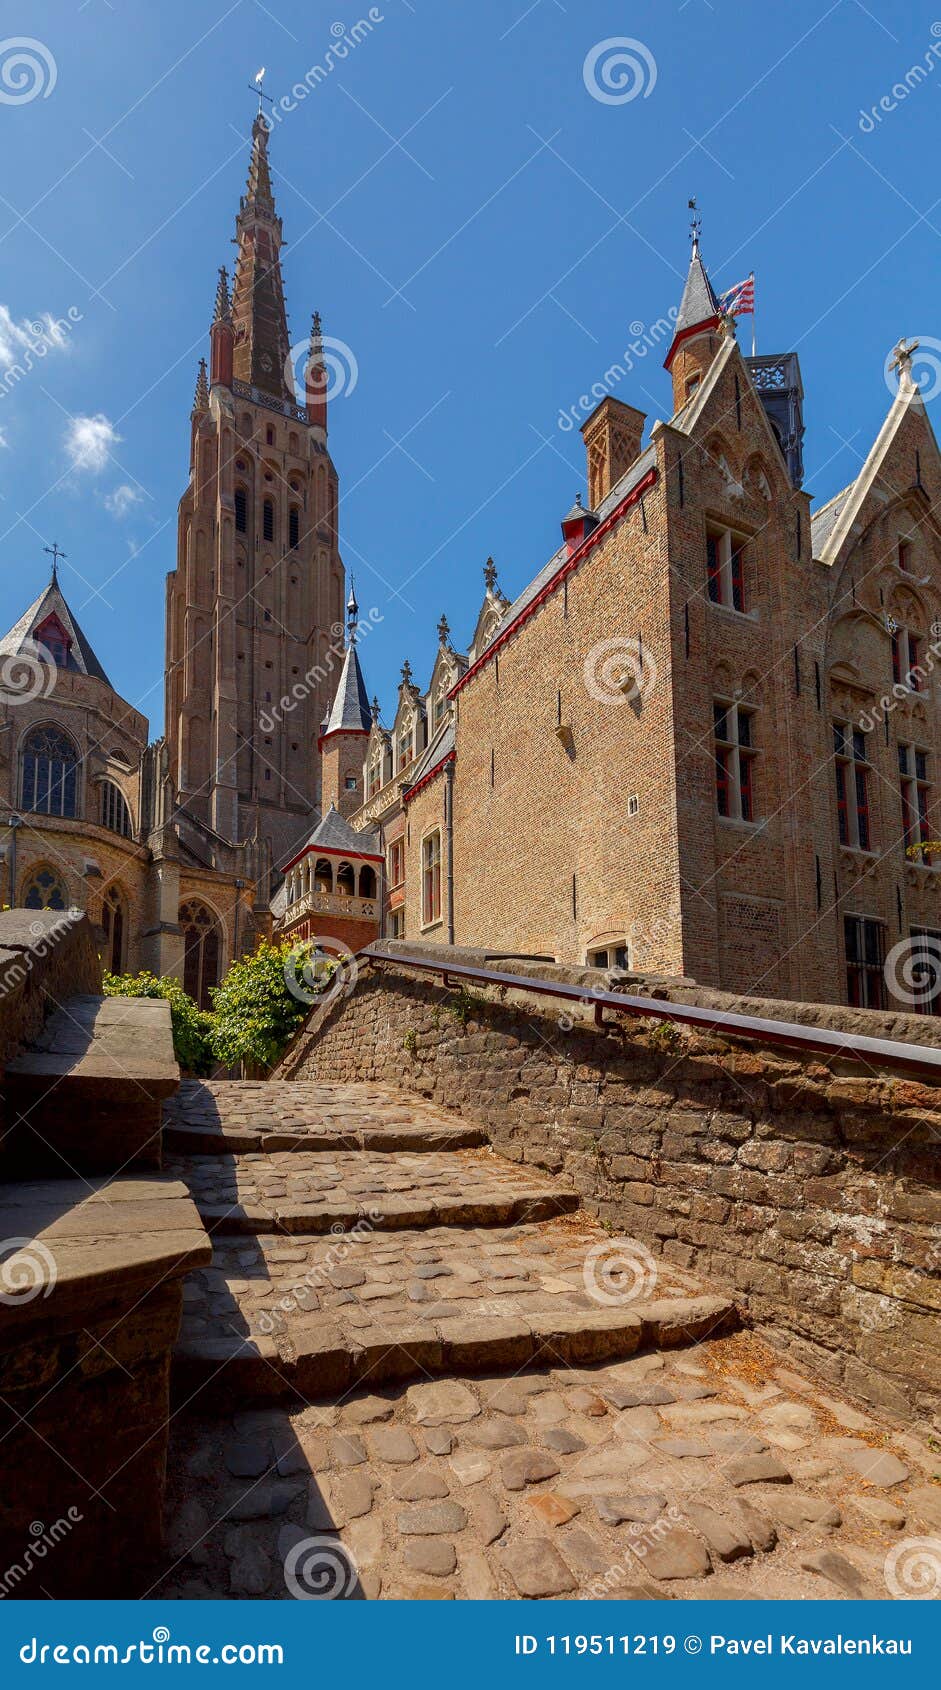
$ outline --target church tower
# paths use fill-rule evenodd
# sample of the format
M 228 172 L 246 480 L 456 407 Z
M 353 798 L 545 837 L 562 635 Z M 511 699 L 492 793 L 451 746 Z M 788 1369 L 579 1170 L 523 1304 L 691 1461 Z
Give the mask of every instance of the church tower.
M 179 808 L 227 842 L 259 840 L 275 869 L 299 848 L 320 805 L 318 736 L 335 687 L 335 630 L 343 625 L 343 571 L 337 541 L 337 476 L 327 448 L 326 372 L 316 314 L 307 343 L 292 357 L 281 272 L 282 225 L 275 208 L 268 156 L 268 129 L 260 112 L 254 121 L 247 187 L 236 220 L 237 255 L 231 297 L 226 270 L 220 271 L 211 333 L 209 372 L 201 360 L 192 412 L 189 483 L 179 505 L 177 568 L 167 577 L 166 733 L 169 773 Z M 294 363 L 303 369 L 304 391 L 295 392 Z

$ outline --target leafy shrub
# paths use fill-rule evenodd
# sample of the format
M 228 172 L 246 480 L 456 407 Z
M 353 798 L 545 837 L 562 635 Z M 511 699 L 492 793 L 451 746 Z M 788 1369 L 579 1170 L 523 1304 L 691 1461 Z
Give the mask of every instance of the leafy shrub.
M 305 947 L 286 941 L 274 945 L 263 941 L 255 952 L 232 963 L 220 985 L 212 991 L 211 1042 L 216 1060 L 230 1067 L 239 1063 L 270 1068 L 277 1062 L 297 1027 L 308 1015 L 312 997 L 329 983 L 329 968 L 321 976 L 302 969 Z M 287 979 L 297 979 L 300 996 L 292 994 Z
M 200 1076 L 210 1073 L 213 1066 L 213 1055 L 209 1037 L 212 1018 L 209 1013 L 200 1010 L 195 1002 L 184 990 L 179 980 L 171 977 L 159 977 L 148 971 L 142 971 L 136 975 L 115 975 L 105 971 L 102 990 L 108 996 L 159 998 L 170 1002 L 174 1054 L 181 1068 L 191 1075 Z

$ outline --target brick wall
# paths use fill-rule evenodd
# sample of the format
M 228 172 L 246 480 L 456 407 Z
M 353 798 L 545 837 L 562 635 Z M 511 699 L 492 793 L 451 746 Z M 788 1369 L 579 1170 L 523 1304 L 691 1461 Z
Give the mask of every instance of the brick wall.
M 568 1004 L 520 992 L 507 997 L 445 990 L 437 979 L 397 964 L 365 965 L 350 997 L 313 1016 L 285 1060 L 283 1075 L 307 1079 L 378 1080 L 399 1084 L 484 1124 L 502 1154 L 565 1174 L 612 1230 L 641 1238 L 655 1251 L 737 1293 L 749 1317 L 816 1374 L 899 1415 L 936 1410 L 941 1264 L 938 1242 L 941 1097 L 932 1085 L 692 1033 L 678 1026 L 630 1020 L 600 1031 L 581 1011 L 570 1025 Z M 898 1021 L 865 1012 L 835 1012 L 834 1019 L 880 1036 L 899 1035 Z

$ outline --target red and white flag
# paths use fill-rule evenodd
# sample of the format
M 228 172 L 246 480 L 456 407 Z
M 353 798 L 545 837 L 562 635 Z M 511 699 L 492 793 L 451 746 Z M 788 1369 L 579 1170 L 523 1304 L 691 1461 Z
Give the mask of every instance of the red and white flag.
M 755 283 L 754 272 L 721 296 L 721 304 L 728 315 L 754 314 L 755 305 Z

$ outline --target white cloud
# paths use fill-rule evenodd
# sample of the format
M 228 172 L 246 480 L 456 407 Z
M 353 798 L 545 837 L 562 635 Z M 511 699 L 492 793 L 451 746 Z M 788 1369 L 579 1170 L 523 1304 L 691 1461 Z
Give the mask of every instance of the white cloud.
M 77 471 L 98 474 L 106 467 L 111 450 L 121 439 L 110 420 L 102 412 L 92 416 L 77 416 L 71 419 L 66 432 L 65 446 L 73 468 Z
M 118 519 L 122 519 L 127 516 L 134 506 L 141 502 L 142 496 L 138 490 L 127 484 L 121 484 L 104 497 L 105 508 Z
M 72 325 L 68 320 L 55 318 L 48 312 L 41 313 L 34 319 L 25 318 L 17 323 L 8 306 L 0 303 L 0 364 L 8 366 L 21 362 L 27 356 L 27 368 L 33 358 L 45 356 L 49 351 L 67 349 L 69 342 L 68 338 Z

